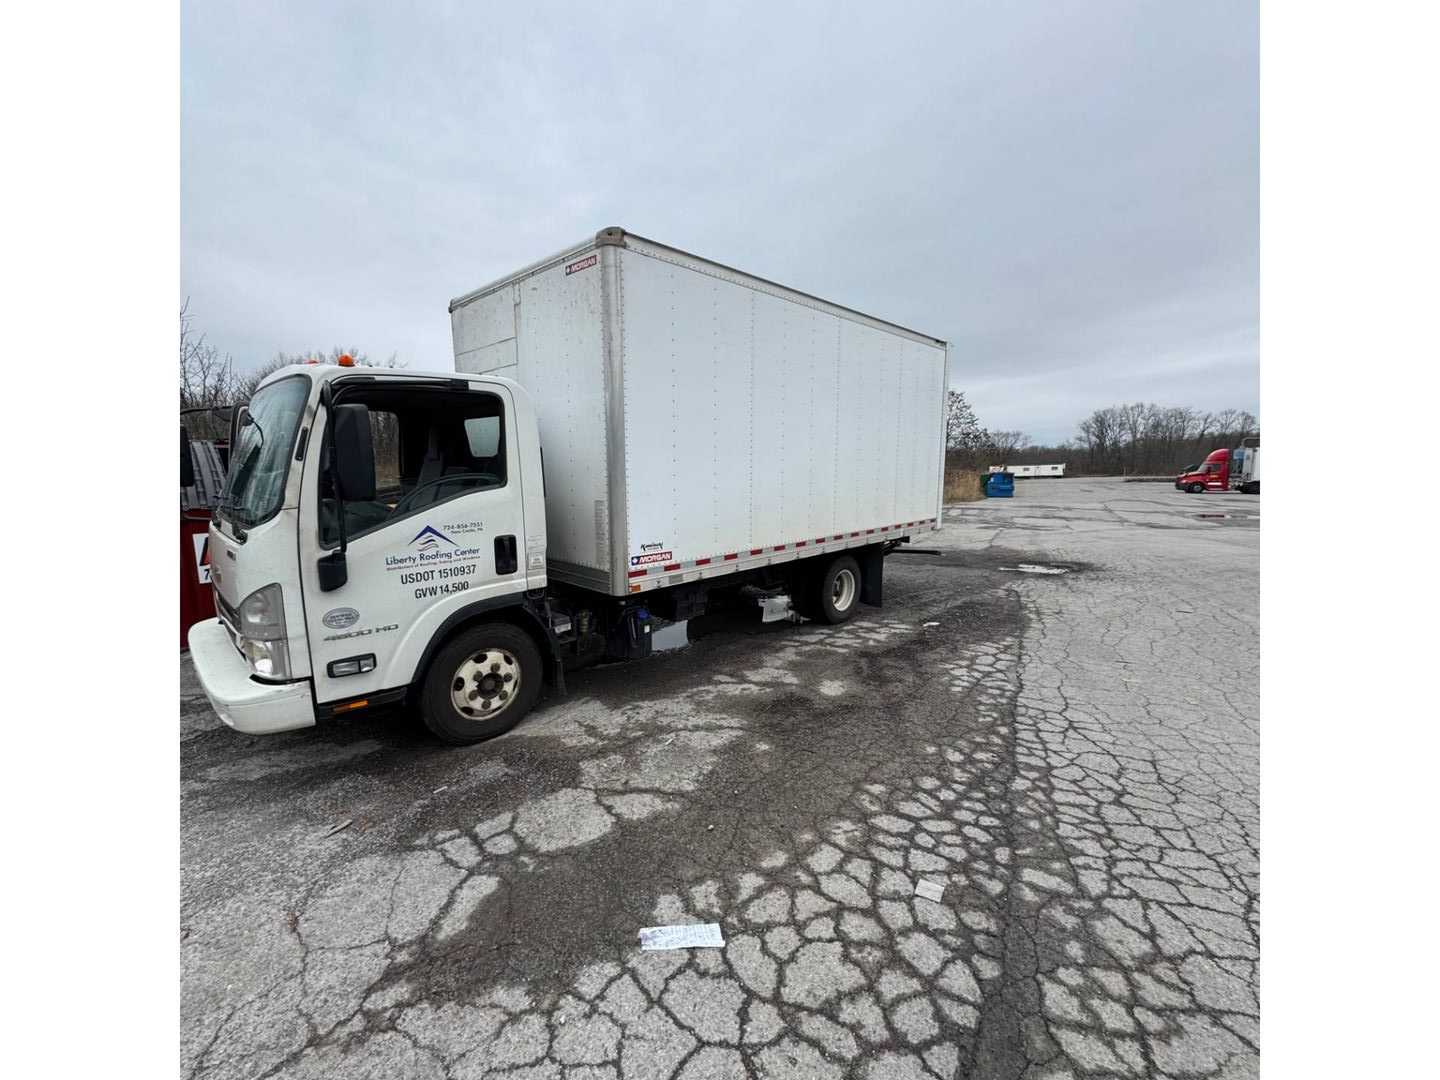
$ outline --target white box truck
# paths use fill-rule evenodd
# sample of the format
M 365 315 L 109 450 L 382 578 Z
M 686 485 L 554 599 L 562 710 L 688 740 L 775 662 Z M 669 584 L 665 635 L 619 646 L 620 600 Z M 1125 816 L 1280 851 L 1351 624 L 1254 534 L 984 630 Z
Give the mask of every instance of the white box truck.
M 224 722 L 249 732 L 289 730 L 395 702 L 412 702 L 441 740 L 467 744 L 501 733 L 523 718 L 546 681 L 562 686 L 564 670 L 601 659 L 634 659 L 650 652 L 652 626 L 736 605 L 839 623 L 883 599 L 884 553 L 941 523 L 947 343 L 613 228 L 450 303 L 456 371 L 432 373 L 333 365 L 293 365 L 266 378 L 236 422 L 227 490 L 211 526 L 212 573 L 219 617 L 191 627 L 189 645 L 203 687 Z

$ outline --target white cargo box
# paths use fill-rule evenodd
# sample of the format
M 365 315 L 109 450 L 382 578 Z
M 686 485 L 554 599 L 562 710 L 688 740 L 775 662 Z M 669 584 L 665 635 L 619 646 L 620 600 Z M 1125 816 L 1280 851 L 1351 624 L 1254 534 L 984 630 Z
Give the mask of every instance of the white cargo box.
M 509 376 L 527 389 L 537 410 L 544 464 L 550 578 L 617 596 L 904 536 L 939 526 L 942 486 L 947 343 L 613 228 L 594 238 L 456 300 L 450 304 L 456 370 Z

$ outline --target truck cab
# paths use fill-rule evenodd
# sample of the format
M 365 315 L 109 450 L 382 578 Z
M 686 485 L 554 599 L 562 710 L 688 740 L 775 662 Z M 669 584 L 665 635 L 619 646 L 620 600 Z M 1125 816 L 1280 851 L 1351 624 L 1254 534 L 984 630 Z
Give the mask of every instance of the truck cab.
M 452 373 L 424 374 L 349 366 L 295 364 L 266 378 L 236 422 L 227 484 L 208 531 L 217 617 L 192 626 L 188 639 L 197 674 L 221 720 L 242 732 L 281 732 L 401 699 L 420 697 L 431 729 L 448 742 L 471 742 L 509 727 L 532 704 L 553 661 L 553 630 L 546 601 L 546 525 L 539 439 L 534 410 L 524 389 L 502 376 Z
M 1229 491 L 1230 475 L 1230 451 L 1226 449 L 1219 449 L 1211 452 L 1199 466 L 1181 473 L 1175 479 L 1176 490 L 1198 493 L 1209 491 Z

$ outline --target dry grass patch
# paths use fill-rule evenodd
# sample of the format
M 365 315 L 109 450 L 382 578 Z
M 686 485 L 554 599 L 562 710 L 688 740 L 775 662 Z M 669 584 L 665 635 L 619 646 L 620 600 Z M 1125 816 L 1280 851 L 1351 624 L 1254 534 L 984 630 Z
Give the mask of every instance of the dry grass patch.
M 978 472 L 971 470 L 948 470 L 945 475 L 944 494 L 944 503 L 976 501 L 984 497 L 981 485 L 981 478 Z

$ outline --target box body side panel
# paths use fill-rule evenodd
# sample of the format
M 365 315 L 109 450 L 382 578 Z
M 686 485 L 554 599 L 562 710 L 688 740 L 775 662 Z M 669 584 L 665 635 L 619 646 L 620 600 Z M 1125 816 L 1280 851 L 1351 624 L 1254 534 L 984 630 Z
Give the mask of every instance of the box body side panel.
M 679 563 L 784 547 L 805 557 L 816 551 L 816 542 L 935 517 L 941 476 L 946 348 L 671 261 L 624 248 L 621 259 L 627 564 L 653 573 L 660 555 Z
M 528 390 L 536 410 L 543 457 L 548 549 L 552 577 L 592 587 L 609 579 L 612 562 L 607 467 L 605 372 L 602 327 L 602 295 L 598 265 L 579 252 L 573 261 L 551 265 L 490 292 L 464 301 L 452 311 L 452 327 L 458 371 L 498 373 L 514 379 Z

